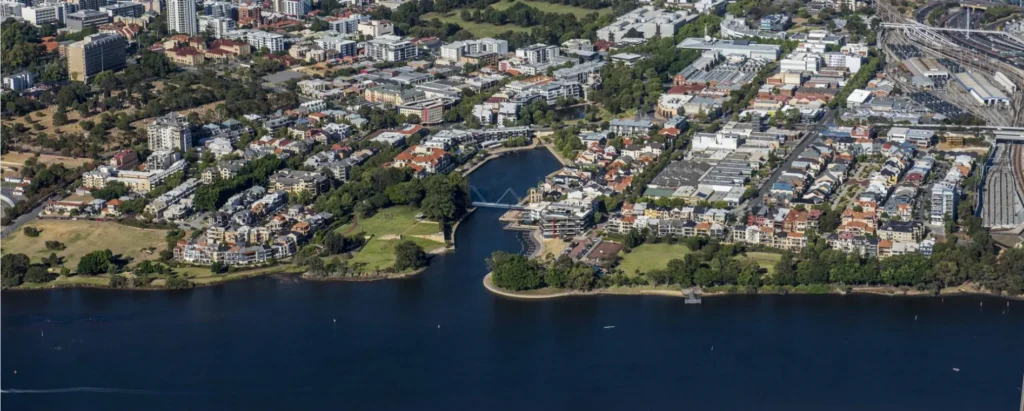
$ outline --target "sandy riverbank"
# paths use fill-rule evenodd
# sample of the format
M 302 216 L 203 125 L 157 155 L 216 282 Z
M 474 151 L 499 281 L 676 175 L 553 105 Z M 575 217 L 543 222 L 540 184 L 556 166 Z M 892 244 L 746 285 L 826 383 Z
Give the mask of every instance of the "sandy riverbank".
M 555 289 L 551 288 L 525 291 L 514 291 L 502 289 L 494 285 L 491 279 L 492 273 L 488 273 L 483 280 L 484 287 L 489 291 L 497 295 L 510 298 L 534 300 L 586 296 L 611 295 L 658 296 L 686 298 L 685 290 L 669 287 L 613 287 L 586 291 Z M 894 287 L 853 287 L 849 293 L 837 288 L 830 292 L 822 294 L 834 295 L 861 294 L 881 295 L 895 297 L 939 297 L 963 295 L 975 295 L 1005 298 L 1015 300 L 1024 300 L 1024 296 L 1015 296 L 999 295 L 971 287 L 943 289 L 937 294 L 914 290 L 905 291 Z M 701 297 L 709 297 L 739 295 L 810 295 L 811 293 L 789 290 L 784 293 L 774 291 L 757 293 L 743 290 L 731 291 L 702 292 Z

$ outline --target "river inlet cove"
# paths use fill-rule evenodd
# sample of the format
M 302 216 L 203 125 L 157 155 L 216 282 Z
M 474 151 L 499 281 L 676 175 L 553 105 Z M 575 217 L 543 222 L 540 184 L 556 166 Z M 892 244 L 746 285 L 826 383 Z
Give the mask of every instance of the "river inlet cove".
M 523 252 L 526 242 L 520 233 L 502 230 L 501 210 L 479 209 L 459 224 L 455 252 L 436 257 L 422 275 L 400 280 L 358 283 L 303 281 L 293 276 L 254 278 L 196 290 L 163 292 L 60 289 L 3 293 L 2 298 L 2 404 L 8 410 L 219 409 L 368 409 L 613 410 L 662 407 L 731 410 L 1018 410 L 1024 366 L 1024 302 L 977 296 L 927 298 L 856 295 L 725 296 L 706 299 L 702 305 L 686 305 L 681 298 L 650 296 L 594 296 L 526 302 L 493 295 L 480 285 L 487 270 L 485 259 L 494 251 Z M 547 150 L 534 150 L 494 159 L 472 174 L 469 181 L 486 195 L 499 195 L 510 187 L 520 194 L 559 166 Z

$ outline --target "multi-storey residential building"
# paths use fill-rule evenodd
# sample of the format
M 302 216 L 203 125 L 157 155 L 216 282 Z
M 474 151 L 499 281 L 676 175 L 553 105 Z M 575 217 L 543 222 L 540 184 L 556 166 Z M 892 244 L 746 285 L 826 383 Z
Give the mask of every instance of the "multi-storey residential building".
M 258 4 L 241 4 L 238 9 L 238 26 L 260 26 L 263 24 L 262 9 Z
M 145 6 L 139 3 L 127 1 L 120 1 L 116 3 L 117 4 L 101 6 L 99 11 L 106 13 L 112 18 L 115 17 L 122 17 L 137 18 L 142 16 L 145 12 Z
M 358 27 L 361 22 L 365 22 L 370 20 L 369 16 L 358 14 L 354 14 L 346 18 L 337 19 L 328 21 L 329 26 L 331 31 L 341 34 L 354 34 L 358 32 Z
M 539 64 L 548 63 L 555 59 L 559 54 L 559 47 L 554 45 L 548 45 L 540 43 L 528 46 L 516 50 L 515 55 L 530 64 Z
M 193 36 L 199 33 L 195 0 L 167 0 L 167 19 L 168 31 L 172 33 L 178 33 Z
M 26 6 L 21 8 L 21 17 L 31 24 L 38 26 L 46 24 L 57 24 L 64 23 L 67 14 L 74 11 L 76 5 L 60 2 L 53 3 L 44 3 L 31 6 Z
M 85 10 L 81 10 L 67 15 L 65 24 L 68 29 L 79 31 L 89 28 L 96 27 L 100 25 L 110 23 L 112 17 L 106 13 L 87 9 Z
M 251 31 L 246 37 L 246 39 L 251 46 L 256 50 L 267 49 L 271 52 L 285 51 L 285 36 L 277 33 L 270 33 L 262 31 Z
M 406 90 L 398 86 L 388 85 L 367 88 L 363 94 L 364 99 L 372 103 L 382 103 L 392 105 L 400 105 L 425 98 L 425 94 L 423 91 L 414 89 Z
M 24 4 L 20 2 L 12 1 L 0 1 L 0 19 L 6 20 L 8 17 L 22 18 L 22 11 Z
M 393 62 L 410 60 L 418 57 L 418 50 L 414 44 L 398 36 L 390 35 L 383 35 L 366 42 L 365 49 L 365 55 L 370 58 L 376 61 L 384 61 Z
M 203 6 L 204 10 L 204 15 L 212 17 L 225 17 L 233 19 L 238 19 L 238 5 L 233 3 L 224 1 L 214 1 L 212 2 L 205 2 Z
M 232 19 L 228 17 L 222 17 L 200 16 L 198 22 L 200 32 L 208 33 L 215 38 L 222 38 L 226 32 L 237 29 L 237 23 Z
M 287 15 L 294 16 L 303 16 L 309 13 L 312 9 L 312 2 L 309 0 L 274 0 L 273 4 L 276 12 Z
M 20 91 L 32 87 L 35 81 L 35 75 L 31 72 L 25 71 L 22 72 L 3 77 L 3 86 L 9 90 Z
M 125 50 L 126 46 L 125 39 L 118 35 L 102 33 L 88 36 L 84 39 L 68 46 L 68 72 L 71 79 L 77 81 L 86 81 L 100 72 L 109 70 L 114 71 L 122 69 L 126 66 Z
M 394 26 L 390 21 L 384 20 L 366 20 L 364 21 L 360 21 L 357 25 L 357 29 L 359 33 L 365 36 L 376 38 L 381 36 L 392 35 L 394 34 Z
M 474 40 L 458 41 L 441 46 L 440 51 L 442 58 L 453 61 L 458 61 L 462 56 L 488 52 L 499 54 L 508 54 L 508 41 L 490 38 L 483 38 L 485 39 Z
M 339 57 L 357 56 L 357 44 L 355 41 L 339 37 L 325 37 L 315 40 L 315 43 L 325 50 L 333 50 L 337 52 Z
M 930 217 L 931 224 L 938 225 L 944 224 L 945 219 L 947 216 L 955 221 L 956 217 L 957 204 L 959 195 L 956 184 L 943 181 L 937 183 L 932 187 L 930 203 L 931 204 Z
M 600 69 L 607 64 L 602 61 L 596 61 L 579 64 L 571 67 L 555 70 L 553 74 L 556 80 L 570 81 L 590 85 L 596 84 L 600 82 Z
M 327 190 L 328 186 L 328 178 L 324 175 L 318 172 L 310 172 L 286 169 L 279 171 L 270 177 L 269 186 L 269 191 L 273 192 L 280 191 L 290 193 L 294 193 L 307 192 L 314 196 Z
M 189 125 L 185 117 L 179 114 L 172 112 L 165 116 L 155 119 L 148 127 L 148 146 L 150 150 L 155 151 L 167 150 L 170 151 L 186 151 L 192 147 L 192 137 Z

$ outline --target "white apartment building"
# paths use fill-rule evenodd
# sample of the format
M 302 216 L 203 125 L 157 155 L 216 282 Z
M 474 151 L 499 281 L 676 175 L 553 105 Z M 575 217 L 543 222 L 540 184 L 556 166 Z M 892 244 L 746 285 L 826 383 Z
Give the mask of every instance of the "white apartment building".
M 65 22 L 65 18 L 67 14 L 73 12 L 76 7 L 62 2 L 57 3 L 45 3 L 29 7 L 21 7 L 21 17 L 26 21 L 34 25 L 38 26 L 46 24 L 61 24 Z
M 311 0 L 279 0 L 274 3 L 280 7 L 278 12 L 286 15 L 295 16 L 303 16 L 312 11 L 312 5 Z
M 199 31 L 195 0 L 167 0 L 167 20 L 168 30 L 172 33 L 186 34 L 192 36 L 196 35 Z
M 339 53 L 339 57 L 354 56 L 357 54 L 357 44 L 355 41 L 339 37 L 324 37 L 319 39 L 315 40 L 315 45 L 316 44 L 325 50 L 333 50 Z
M 22 18 L 22 13 L 23 3 L 11 1 L 0 1 L 0 19 L 6 20 L 8 17 Z
M 527 46 L 516 50 L 516 56 L 524 60 L 529 64 L 539 64 L 551 62 L 553 60 L 559 55 L 559 47 L 554 45 L 548 45 L 539 43 L 533 45 Z
M 461 56 L 489 52 L 493 52 L 499 54 L 508 54 L 508 42 L 504 40 L 489 38 L 474 40 L 458 41 L 441 46 L 440 50 L 442 58 L 453 61 L 457 61 Z
M 371 20 L 367 15 L 353 14 L 347 18 L 329 21 L 329 26 L 331 31 L 341 34 L 354 34 L 358 32 L 358 27 L 359 23 Z
M 387 61 L 391 62 L 411 60 L 418 56 L 418 50 L 412 43 L 398 36 L 390 35 L 383 35 L 366 42 L 365 47 L 365 55 L 376 61 Z
M 248 33 L 246 37 L 247 41 L 254 50 L 259 50 L 263 48 L 267 48 L 271 52 L 285 51 L 285 36 L 281 34 L 264 32 L 259 30 L 253 30 Z
M 186 151 L 192 147 L 191 140 L 191 131 L 188 123 L 184 116 L 172 112 L 165 116 L 156 118 L 148 127 L 148 148 L 152 151 Z
M 199 24 L 199 30 L 202 32 L 209 32 L 213 37 L 218 39 L 222 38 L 224 34 L 237 28 L 237 22 L 231 18 L 225 17 L 200 16 L 198 20 Z
M 384 20 L 368 20 L 359 22 L 357 28 L 358 32 L 362 35 L 376 38 L 381 36 L 392 35 L 394 34 L 394 26 L 390 21 Z

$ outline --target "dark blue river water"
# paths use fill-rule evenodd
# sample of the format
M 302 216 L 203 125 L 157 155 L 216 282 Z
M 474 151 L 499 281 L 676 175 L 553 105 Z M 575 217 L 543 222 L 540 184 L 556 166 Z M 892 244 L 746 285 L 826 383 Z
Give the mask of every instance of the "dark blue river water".
M 436 259 L 425 274 L 409 280 L 366 283 L 312 283 L 289 278 L 263 278 L 183 292 L 136 292 L 70 289 L 2 294 L 2 363 L 0 369 L 3 410 L 75 410 L 367 409 L 612 410 L 657 408 L 735 410 L 1017 410 L 1024 367 L 1024 302 L 985 298 L 896 298 L 868 296 L 746 296 L 709 298 L 700 306 L 685 305 L 680 298 L 608 296 L 537 302 L 508 300 L 490 295 L 481 285 L 487 255 L 497 249 L 519 252 L 524 247 L 518 235 L 500 230 L 497 210 L 477 210 L 458 228 L 456 252 Z M 470 181 L 488 195 L 498 196 L 509 186 L 520 193 L 558 166 L 549 153 L 538 151 L 499 158 L 475 172 Z

